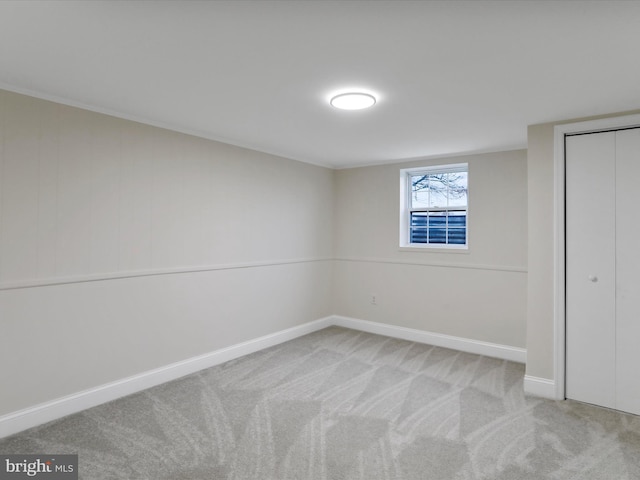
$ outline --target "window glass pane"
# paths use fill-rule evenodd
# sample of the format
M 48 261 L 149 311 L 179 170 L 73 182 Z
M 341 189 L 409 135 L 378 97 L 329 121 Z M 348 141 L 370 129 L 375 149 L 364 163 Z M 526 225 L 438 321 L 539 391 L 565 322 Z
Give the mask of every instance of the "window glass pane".
M 446 244 L 446 228 L 429 228 L 428 234 L 429 236 L 429 244 Z
M 410 242 L 415 243 L 438 244 L 455 244 L 466 245 L 466 211 L 460 209 L 459 211 L 411 212 L 410 235 Z
M 446 212 L 431 212 L 429 216 L 429 221 L 428 223 L 429 227 L 446 227 Z
M 423 227 L 412 227 L 410 233 L 411 243 L 427 243 L 428 239 L 427 228 Z
M 429 174 L 429 190 L 430 194 L 428 207 L 447 207 L 447 194 L 448 184 L 447 178 L 448 174 Z
M 452 173 L 441 173 L 414 175 L 411 176 L 411 208 L 445 208 L 448 206 L 467 206 L 467 190 L 468 176 L 467 172 L 454 172 Z
M 428 175 L 412 175 L 411 178 L 411 208 L 425 208 L 429 206 L 429 198 Z
M 453 227 L 466 227 L 466 211 L 450 211 L 449 214 L 448 224 L 450 228 Z
M 466 244 L 466 228 L 450 228 L 448 231 L 448 243 L 451 244 L 462 244 L 462 245 Z
M 448 174 L 448 206 L 467 206 L 468 188 L 468 172 L 456 172 Z
M 426 227 L 427 225 L 427 219 L 428 213 L 426 212 L 412 212 L 411 215 L 411 226 L 421 226 Z

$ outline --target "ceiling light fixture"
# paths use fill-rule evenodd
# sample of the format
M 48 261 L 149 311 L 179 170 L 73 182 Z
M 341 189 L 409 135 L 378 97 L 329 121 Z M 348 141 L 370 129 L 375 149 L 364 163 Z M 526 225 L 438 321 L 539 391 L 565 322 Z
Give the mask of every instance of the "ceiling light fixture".
M 333 107 L 346 110 L 358 110 L 368 108 L 372 106 L 376 103 L 376 98 L 371 94 L 360 92 L 350 92 L 348 93 L 342 93 L 331 98 L 330 103 Z

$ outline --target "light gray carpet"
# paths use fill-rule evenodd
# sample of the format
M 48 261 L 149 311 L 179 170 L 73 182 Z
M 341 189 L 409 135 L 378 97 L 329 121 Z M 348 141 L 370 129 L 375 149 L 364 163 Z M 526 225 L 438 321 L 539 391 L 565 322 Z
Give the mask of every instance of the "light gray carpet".
M 79 453 L 80 479 L 210 479 L 223 480 L 348 479 L 447 480 L 462 479 L 530 480 L 547 479 L 640 480 L 640 418 L 573 402 L 554 402 L 523 396 L 524 367 L 520 364 L 333 327 L 22 433 L 0 441 L 0 453 Z

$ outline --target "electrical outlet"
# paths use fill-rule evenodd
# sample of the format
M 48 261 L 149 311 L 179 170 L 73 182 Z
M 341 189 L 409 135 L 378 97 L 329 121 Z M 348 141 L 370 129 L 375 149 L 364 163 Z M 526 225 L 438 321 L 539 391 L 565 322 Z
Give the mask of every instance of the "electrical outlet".
M 377 305 L 377 295 L 375 294 L 370 294 L 370 303 L 373 305 Z

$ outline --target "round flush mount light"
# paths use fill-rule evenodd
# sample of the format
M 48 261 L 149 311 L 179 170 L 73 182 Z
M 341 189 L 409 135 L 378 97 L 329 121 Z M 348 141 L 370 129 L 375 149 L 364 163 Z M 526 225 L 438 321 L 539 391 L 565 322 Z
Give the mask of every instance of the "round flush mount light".
M 376 103 L 376 98 L 370 94 L 362 92 L 349 92 L 336 95 L 331 98 L 330 103 L 335 108 L 346 110 L 358 110 L 368 108 L 372 106 Z

